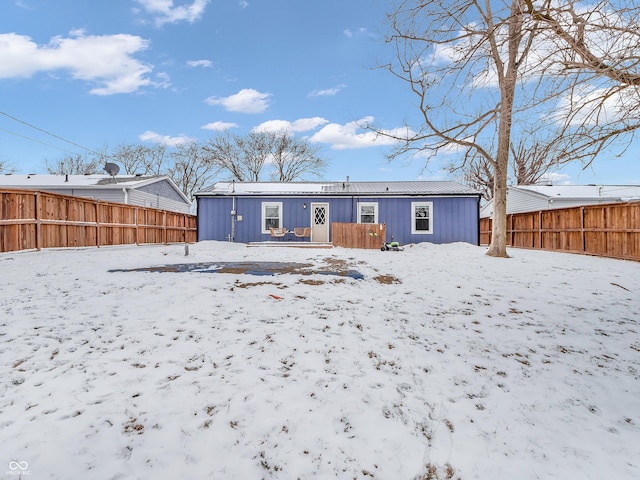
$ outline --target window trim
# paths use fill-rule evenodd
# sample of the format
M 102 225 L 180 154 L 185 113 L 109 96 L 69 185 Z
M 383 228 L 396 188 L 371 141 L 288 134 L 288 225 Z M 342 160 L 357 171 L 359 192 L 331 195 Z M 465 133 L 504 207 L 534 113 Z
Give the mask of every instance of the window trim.
M 433 234 L 434 217 L 433 208 L 433 202 L 426 202 L 423 201 L 419 202 L 411 202 L 411 234 L 416 235 L 428 235 Z M 416 230 L 416 208 L 424 206 L 428 207 L 429 211 L 429 230 Z
M 357 223 L 360 224 L 377 224 L 378 222 L 378 203 L 376 202 L 358 202 L 357 205 Z M 362 214 L 361 209 L 362 206 L 373 206 L 374 208 L 374 221 L 369 223 L 365 223 L 361 221 Z
M 270 230 L 265 230 L 266 220 L 267 220 L 266 211 L 267 207 L 278 207 L 279 211 L 278 224 L 276 228 L 282 228 L 283 224 L 283 202 L 266 202 L 262 202 L 261 215 L 261 234 L 270 234 Z

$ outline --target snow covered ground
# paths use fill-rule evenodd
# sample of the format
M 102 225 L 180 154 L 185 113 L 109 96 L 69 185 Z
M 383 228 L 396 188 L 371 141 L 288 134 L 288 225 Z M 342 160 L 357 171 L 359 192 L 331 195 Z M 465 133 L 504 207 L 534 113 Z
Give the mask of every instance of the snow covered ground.
M 207 242 L 191 245 L 188 257 L 182 245 L 0 253 L 0 478 L 67 479 L 427 479 L 640 479 L 640 263 L 573 255 L 511 249 L 511 259 L 487 258 L 483 246 L 419 244 L 400 253 L 343 249 L 253 248 L 229 243 Z M 245 262 L 272 262 L 273 276 L 250 274 L 259 267 Z M 149 267 L 196 263 L 200 265 L 155 269 Z

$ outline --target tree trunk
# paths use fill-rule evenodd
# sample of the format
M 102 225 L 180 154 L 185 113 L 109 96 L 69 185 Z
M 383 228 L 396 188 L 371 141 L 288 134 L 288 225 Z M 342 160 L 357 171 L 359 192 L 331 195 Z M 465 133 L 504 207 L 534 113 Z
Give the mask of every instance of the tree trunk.
M 486 255 L 498 257 L 509 257 L 506 250 L 507 242 L 506 207 L 508 168 L 511 139 L 511 131 L 516 84 L 518 77 L 518 66 L 517 62 L 518 52 L 522 31 L 522 16 L 520 6 L 520 0 L 512 0 L 511 15 L 509 23 L 509 40 L 508 44 L 509 58 L 506 65 L 502 65 L 496 53 L 496 65 L 503 68 L 503 74 L 500 78 L 501 101 L 500 108 L 500 117 L 498 129 L 498 145 L 495 165 L 494 180 L 492 240 Z
M 498 257 L 509 257 L 506 250 L 507 244 L 507 235 L 506 214 L 508 167 L 513 102 L 514 98 L 516 76 L 514 72 L 507 72 L 504 83 L 503 98 L 500 114 L 500 121 L 498 129 L 498 146 L 494 171 L 493 204 L 493 215 L 491 243 L 487 255 Z
M 507 168 L 506 164 L 501 166 L 499 162 L 496 165 L 494 177 L 493 202 L 493 215 L 491 243 L 486 255 L 498 257 L 509 257 L 506 250 L 507 244 L 506 205 L 507 181 Z

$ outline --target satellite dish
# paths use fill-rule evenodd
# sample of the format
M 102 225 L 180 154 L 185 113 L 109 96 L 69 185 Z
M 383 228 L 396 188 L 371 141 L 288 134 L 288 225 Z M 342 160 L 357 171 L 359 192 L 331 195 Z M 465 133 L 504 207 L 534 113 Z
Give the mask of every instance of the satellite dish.
M 117 164 L 113 163 L 106 163 L 104 167 L 104 169 L 109 175 L 114 176 L 118 174 L 120 170 L 120 168 Z

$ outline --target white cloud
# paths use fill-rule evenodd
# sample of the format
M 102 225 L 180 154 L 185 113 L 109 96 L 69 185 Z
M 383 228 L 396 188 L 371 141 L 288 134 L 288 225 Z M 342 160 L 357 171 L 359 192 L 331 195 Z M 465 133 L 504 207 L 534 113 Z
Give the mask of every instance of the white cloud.
M 97 36 L 89 36 L 80 30 L 76 30 L 68 38 L 58 37 L 52 38 L 48 45 L 38 45 L 29 37 L 12 33 L 0 35 L 0 78 L 11 78 L 30 77 L 39 72 L 69 71 L 74 79 L 87 81 L 97 85 L 89 92 L 96 95 L 107 95 L 134 92 L 143 86 L 150 85 L 151 81 L 146 75 L 152 71 L 152 67 L 133 58 L 133 54 L 148 48 L 149 42 L 141 37 L 124 34 Z
M 30 7 L 25 1 L 21 0 L 16 0 L 15 3 L 16 6 L 22 8 L 29 10 L 33 10 L 33 7 Z
M 356 31 L 349 29 L 345 29 L 343 32 L 344 35 L 350 38 L 357 35 L 366 35 L 368 31 L 367 30 L 366 28 L 359 28 L 355 30 Z
M 200 19 L 204 13 L 205 9 L 210 0 L 194 0 L 191 4 L 174 6 L 174 0 L 134 0 L 139 4 L 149 13 L 154 16 L 154 21 L 156 26 L 160 27 L 168 23 L 175 23 L 185 21 L 192 23 Z
M 570 95 L 566 95 L 561 98 L 550 118 L 554 119 L 557 124 L 567 124 L 573 126 L 591 126 L 607 124 L 624 121 L 629 111 L 629 105 L 635 106 L 637 102 L 636 92 L 632 89 L 621 90 L 612 93 L 610 89 L 593 87 L 585 84 Z
M 161 88 L 166 89 L 170 87 L 171 85 L 170 78 L 168 74 L 164 72 L 160 72 L 156 74 L 156 80 L 152 81 L 151 84 L 152 85 L 157 88 Z
M 394 145 L 398 141 L 383 135 L 378 135 L 374 132 L 362 129 L 361 127 L 372 123 L 374 119 L 373 117 L 365 117 L 361 119 L 344 125 L 333 123 L 328 124 L 310 138 L 310 141 L 314 143 L 325 143 L 332 144 L 331 149 L 355 149 Z M 390 130 L 384 130 L 385 134 L 405 137 L 411 133 L 405 128 Z
M 226 130 L 232 128 L 236 128 L 239 126 L 235 123 L 229 122 L 225 122 L 217 121 L 219 122 L 215 122 L 209 123 L 200 127 L 201 129 L 217 131 L 221 131 Z
M 210 68 L 214 65 L 213 64 L 210 60 L 206 60 L 205 59 L 201 60 L 191 60 L 186 62 L 188 66 L 193 67 L 197 67 Z
M 170 147 L 174 147 L 180 144 L 188 143 L 196 140 L 195 139 L 182 134 L 178 136 L 174 136 L 162 135 L 152 131 L 147 131 L 139 136 L 139 140 L 151 143 L 163 144 Z
M 213 96 L 206 99 L 205 102 L 210 105 L 221 105 L 228 111 L 232 112 L 249 113 L 263 113 L 268 107 L 271 94 L 259 92 L 253 89 L 242 89 L 236 94 L 226 97 L 221 97 Z
M 334 96 L 337 94 L 347 86 L 343 84 L 340 85 L 329 89 L 319 90 L 315 90 L 309 93 L 308 96 L 309 97 Z
M 264 122 L 254 128 L 253 131 L 272 131 L 303 132 L 313 130 L 320 126 L 328 123 L 328 120 L 320 117 L 314 117 L 310 118 L 305 118 L 296 120 L 292 122 L 284 120 L 272 120 Z
M 244 9 L 248 7 L 250 4 L 246 1 L 240 1 L 239 3 L 240 7 Z
M 623 25 L 629 25 L 629 18 L 609 5 L 603 5 L 598 2 L 577 2 L 576 4 L 557 13 L 557 19 L 562 27 L 574 38 L 579 34 L 583 35 L 585 45 L 605 64 L 620 65 L 622 59 L 637 59 L 638 34 L 634 31 L 624 31 Z M 467 65 L 465 72 L 469 84 L 467 88 L 499 88 L 499 78 L 494 62 L 489 60 L 492 55 L 490 42 L 484 41 L 486 26 L 472 21 L 461 27 L 458 36 L 459 40 L 442 44 L 434 43 L 428 54 L 423 56 L 416 64 L 417 70 L 429 70 L 431 65 L 443 67 L 455 63 Z M 519 81 L 526 83 L 557 75 L 561 77 L 573 72 L 589 71 L 581 61 L 579 57 L 555 32 L 542 30 L 534 38 L 531 48 L 518 67 Z M 508 25 L 500 25 L 495 31 L 497 50 L 503 60 L 508 59 L 509 37 Z M 530 23 L 524 27 L 528 32 L 534 25 Z M 525 38 L 522 48 L 530 39 Z M 575 21 L 579 16 L 582 22 Z M 560 4 L 552 1 L 556 7 Z M 535 22 L 529 18 L 526 22 Z
M 570 180 L 570 175 L 566 174 L 551 172 L 544 175 L 538 180 L 537 184 L 561 185 L 569 185 L 573 183 Z

